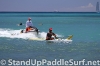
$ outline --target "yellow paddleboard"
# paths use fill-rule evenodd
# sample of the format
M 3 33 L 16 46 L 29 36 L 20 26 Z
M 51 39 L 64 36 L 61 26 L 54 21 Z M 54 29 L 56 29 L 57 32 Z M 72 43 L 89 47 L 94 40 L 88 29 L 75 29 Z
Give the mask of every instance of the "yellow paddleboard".
M 73 35 L 71 35 L 66 39 L 71 40 L 73 36 Z

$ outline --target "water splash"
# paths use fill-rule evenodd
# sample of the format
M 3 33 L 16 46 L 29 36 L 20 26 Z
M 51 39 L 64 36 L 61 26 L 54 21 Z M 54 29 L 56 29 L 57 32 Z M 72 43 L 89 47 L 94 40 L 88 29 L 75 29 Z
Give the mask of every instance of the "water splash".
M 13 38 L 20 38 L 24 39 L 35 38 L 44 38 L 45 39 L 46 38 L 46 34 L 48 33 L 44 32 L 39 32 L 39 34 L 37 36 L 36 34 L 31 32 L 32 33 L 20 33 L 22 29 L 18 30 L 9 29 L 7 28 L 8 29 L 4 28 L 0 28 L 0 37 L 4 37 Z M 57 34 L 58 37 L 61 37 L 63 35 L 59 35 Z

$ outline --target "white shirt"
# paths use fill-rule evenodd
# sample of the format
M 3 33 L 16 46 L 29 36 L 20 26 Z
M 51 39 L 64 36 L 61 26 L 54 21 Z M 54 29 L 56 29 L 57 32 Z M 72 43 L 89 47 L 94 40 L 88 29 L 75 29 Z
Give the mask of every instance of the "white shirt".
M 30 20 L 26 21 L 26 27 L 33 26 L 33 25 L 32 21 L 28 21 Z

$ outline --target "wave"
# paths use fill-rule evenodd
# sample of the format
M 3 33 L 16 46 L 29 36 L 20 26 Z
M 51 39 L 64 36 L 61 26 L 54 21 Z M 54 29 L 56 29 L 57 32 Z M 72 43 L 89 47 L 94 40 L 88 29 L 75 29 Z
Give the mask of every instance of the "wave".
M 41 32 L 37 35 L 32 33 L 21 33 L 19 32 L 23 29 L 15 30 L 7 28 L 0 28 L 0 37 L 15 38 L 27 39 L 32 38 L 41 38 L 45 39 L 46 37 L 47 32 L 46 34 L 46 32 Z M 62 35 L 59 35 L 57 34 L 58 37 L 62 37 Z

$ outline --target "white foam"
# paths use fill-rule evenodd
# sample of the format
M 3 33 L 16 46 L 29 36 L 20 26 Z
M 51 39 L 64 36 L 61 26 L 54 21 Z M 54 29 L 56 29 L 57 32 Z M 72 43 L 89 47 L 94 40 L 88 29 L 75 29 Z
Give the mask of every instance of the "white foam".
M 4 37 L 13 38 L 20 38 L 24 39 L 35 38 L 46 38 L 46 36 L 47 32 L 39 32 L 39 35 L 38 35 L 31 33 L 21 33 L 19 32 L 23 29 L 18 30 L 8 29 L 0 28 L 0 37 Z M 62 36 L 57 34 L 57 36 L 61 37 Z

